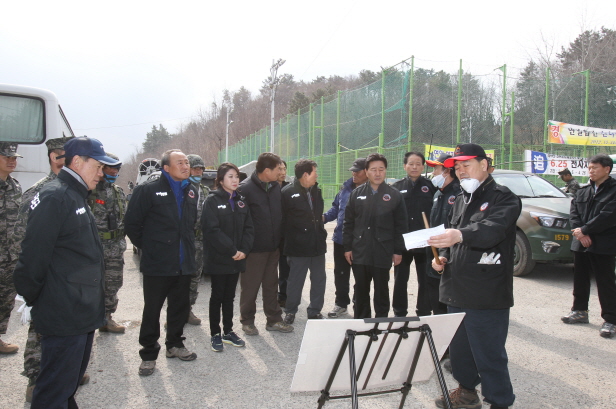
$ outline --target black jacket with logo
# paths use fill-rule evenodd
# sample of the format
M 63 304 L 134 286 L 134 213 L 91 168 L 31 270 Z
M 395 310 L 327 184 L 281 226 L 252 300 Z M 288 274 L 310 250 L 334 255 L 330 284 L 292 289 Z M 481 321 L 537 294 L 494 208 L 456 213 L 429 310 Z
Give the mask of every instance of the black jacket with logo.
M 430 215 L 430 227 L 435 227 L 447 223 L 450 212 L 455 202 L 456 198 L 461 192 L 459 181 L 456 179 L 451 182 L 441 190 L 437 190 L 434 196 L 432 209 Z M 428 275 L 434 278 L 440 278 L 441 274 L 433 269 L 429 261 L 426 265 Z M 428 260 L 432 260 L 434 257 L 431 247 L 427 247 Z
M 234 208 L 229 201 L 229 193 L 220 188 L 210 192 L 205 201 L 203 214 L 206 215 L 201 218 L 201 229 L 203 233 L 203 238 L 206 270 L 210 274 L 230 274 L 244 272 L 246 268 L 246 259 L 236 261 L 232 258 L 239 251 L 247 255 L 251 250 L 254 239 L 254 228 L 249 209 L 244 197 L 237 193 L 233 198 Z
M 250 210 L 254 226 L 256 239 L 251 252 L 271 252 L 275 251 L 279 248 L 281 237 L 281 224 L 282 220 L 281 197 L 281 189 L 278 182 L 270 182 L 269 187 L 266 192 L 255 170 L 251 176 L 242 182 L 238 190 L 245 198 Z
M 404 240 L 402 234 L 408 232 L 407 215 L 403 197 L 397 189 L 384 183 L 380 184 L 376 193 L 373 193 L 369 181 L 352 191 L 346 208 L 343 229 L 343 244 L 345 252 L 353 251 L 353 264 L 360 264 L 389 269 L 392 265 L 392 255 L 397 254 L 401 255 L 405 250 Z
M 57 178 L 46 185 L 31 201 L 25 237 L 21 245 L 21 252 L 14 273 L 14 281 L 17 292 L 23 296 L 28 304 L 33 306 L 32 311 L 33 320 L 37 332 L 44 335 L 65 336 L 86 334 L 104 325 L 105 316 L 103 279 L 104 271 L 104 256 L 94 218 L 87 203 L 88 191 L 80 181 L 63 169 L 59 173 Z
M 476 309 L 503 309 L 513 307 L 513 281 L 514 249 L 516 237 L 516 223 L 521 211 L 521 200 L 506 187 L 498 185 L 490 175 L 472 195 L 463 192 L 458 195 L 449 216 L 446 227 L 460 230 L 464 241 L 445 249 L 440 249 L 440 255 L 448 258 L 441 278 L 440 291 L 440 301 L 453 307 Z
M 283 219 L 282 224 L 284 239 L 284 245 L 283 254 L 287 256 L 304 257 L 312 257 L 325 254 L 327 233 L 325 229 L 322 217 L 324 206 L 321 190 L 317 184 L 310 189 L 312 208 L 308 201 L 307 191 L 296 178 L 293 184 L 289 184 L 282 189 L 282 205 Z
M 586 248 L 582 246 L 579 240 L 573 238 L 571 250 L 576 251 L 585 251 L 599 254 L 616 255 L 616 247 L 614 244 L 616 241 L 616 180 L 609 176 L 606 181 L 601 184 L 595 194 L 594 182 L 579 189 L 576 194 L 571 203 L 570 214 L 571 217 L 570 222 L 572 229 L 581 228 L 583 234 L 590 236 L 592 243 L 590 247 Z
M 414 186 L 408 176 L 392 184 L 394 187 L 399 190 L 403 197 L 406 206 L 409 229 L 408 231 L 424 230 L 425 226 L 421 212 L 425 212 L 427 219 L 430 220 L 430 213 L 432 208 L 434 196 L 436 189 L 431 181 L 422 176 L 417 179 Z
M 169 182 L 165 176 L 161 175 L 158 179 L 150 180 L 136 187 L 127 207 L 125 218 L 125 231 L 131 242 L 142 250 L 140 265 L 140 270 L 144 275 L 158 276 L 191 275 L 196 272 L 195 253 L 195 232 L 194 228 L 197 217 L 197 206 L 198 194 L 197 189 L 192 183 L 188 183 L 184 189 L 184 198 L 182 208 L 182 219 L 180 220 L 177 202 Z M 183 262 L 180 266 L 180 245 L 184 252 Z

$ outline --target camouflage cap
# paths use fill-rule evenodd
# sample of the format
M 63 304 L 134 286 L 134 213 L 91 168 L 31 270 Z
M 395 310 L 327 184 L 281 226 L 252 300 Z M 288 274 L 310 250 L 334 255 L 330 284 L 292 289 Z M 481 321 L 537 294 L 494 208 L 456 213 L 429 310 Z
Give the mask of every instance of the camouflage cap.
M 18 154 L 17 155 L 17 150 L 18 144 L 16 143 L 4 142 L 0 142 L 0 155 L 6 156 L 9 157 L 24 157 Z
M 199 155 L 193 154 L 191 154 L 187 155 L 190 165 L 191 168 L 197 168 L 199 167 L 205 169 L 205 165 L 203 160 Z
M 50 150 L 59 149 L 64 150 L 64 144 L 75 137 L 71 136 L 69 137 L 64 137 L 60 138 L 48 139 L 45 143 L 49 152 Z
M 111 158 L 114 159 L 120 163 L 117 164 L 112 166 L 108 165 L 107 166 L 115 168 L 119 168 L 122 166 L 122 162 L 120 161 L 118 156 L 114 154 L 109 152 L 105 152 L 106 155 Z

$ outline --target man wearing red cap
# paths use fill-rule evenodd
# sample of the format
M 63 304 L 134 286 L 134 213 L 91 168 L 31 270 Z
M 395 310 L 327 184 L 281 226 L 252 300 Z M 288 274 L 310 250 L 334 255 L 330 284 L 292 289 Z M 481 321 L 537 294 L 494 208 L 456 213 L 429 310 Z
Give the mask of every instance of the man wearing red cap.
M 516 222 L 521 211 L 521 200 L 506 187 L 497 184 L 489 173 L 487 156 L 481 146 L 474 144 L 457 145 L 453 157 L 444 162 L 445 168 L 454 166 L 463 192 L 457 197 L 449 215 L 445 233 L 430 238 L 429 245 L 439 248 L 442 265 L 431 264 L 436 271 L 443 271 L 440 288 L 440 301 L 448 305 L 448 313 L 465 312 L 465 317 L 449 345 L 453 376 L 459 383 L 459 387 L 449 393 L 454 408 L 481 409 L 482 403 L 475 388 L 480 384 L 485 401 L 491 404 L 492 409 L 506 408 L 514 403 L 515 398 L 507 366 L 508 360 L 505 346 L 508 330 L 510 309 L 513 305 L 513 268 Z M 442 408 L 446 406 L 445 400 L 442 396 L 436 400 L 436 406 Z

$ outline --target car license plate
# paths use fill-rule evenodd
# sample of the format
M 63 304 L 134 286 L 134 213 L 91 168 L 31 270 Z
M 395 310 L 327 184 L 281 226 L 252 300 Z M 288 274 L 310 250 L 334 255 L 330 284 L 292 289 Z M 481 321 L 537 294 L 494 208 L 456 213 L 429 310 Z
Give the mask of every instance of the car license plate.
M 555 234 L 555 240 L 560 240 L 569 241 L 571 238 L 572 237 L 568 234 Z

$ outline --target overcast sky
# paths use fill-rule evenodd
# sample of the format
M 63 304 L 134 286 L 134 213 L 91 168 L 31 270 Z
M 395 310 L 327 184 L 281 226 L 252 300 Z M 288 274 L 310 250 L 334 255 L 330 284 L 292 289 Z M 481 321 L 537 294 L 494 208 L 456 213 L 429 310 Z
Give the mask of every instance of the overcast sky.
M 0 82 L 48 89 L 56 94 L 76 134 L 99 138 L 108 150 L 125 158 L 139 146 L 152 126 L 161 123 L 172 132 L 202 109 L 221 99 L 222 89 L 236 90 L 242 85 L 256 93 L 267 76 L 273 59 L 283 58 L 287 61 L 278 72 L 292 74 L 296 79 L 309 81 L 318 76 L 357 74 L 362 69 L 378 71 L 415 55 L 415 67 L 443 69 L 454 73 L 462 58 L 465 70 L 476 74 L 489 73 L 506 62 L 511 73 L 521 68 L 547 44 L 557 53 L 585 29 L 616 28 L 616 0 L 520 0 L 513 2 L 475 1 L 417 1 L 314 0 L 307 2 L 275 1 L 188 1 L 160 2 L 127 0 L 98 2 L 76 1 L 35 1 L 3 2 L 0 29 Z

